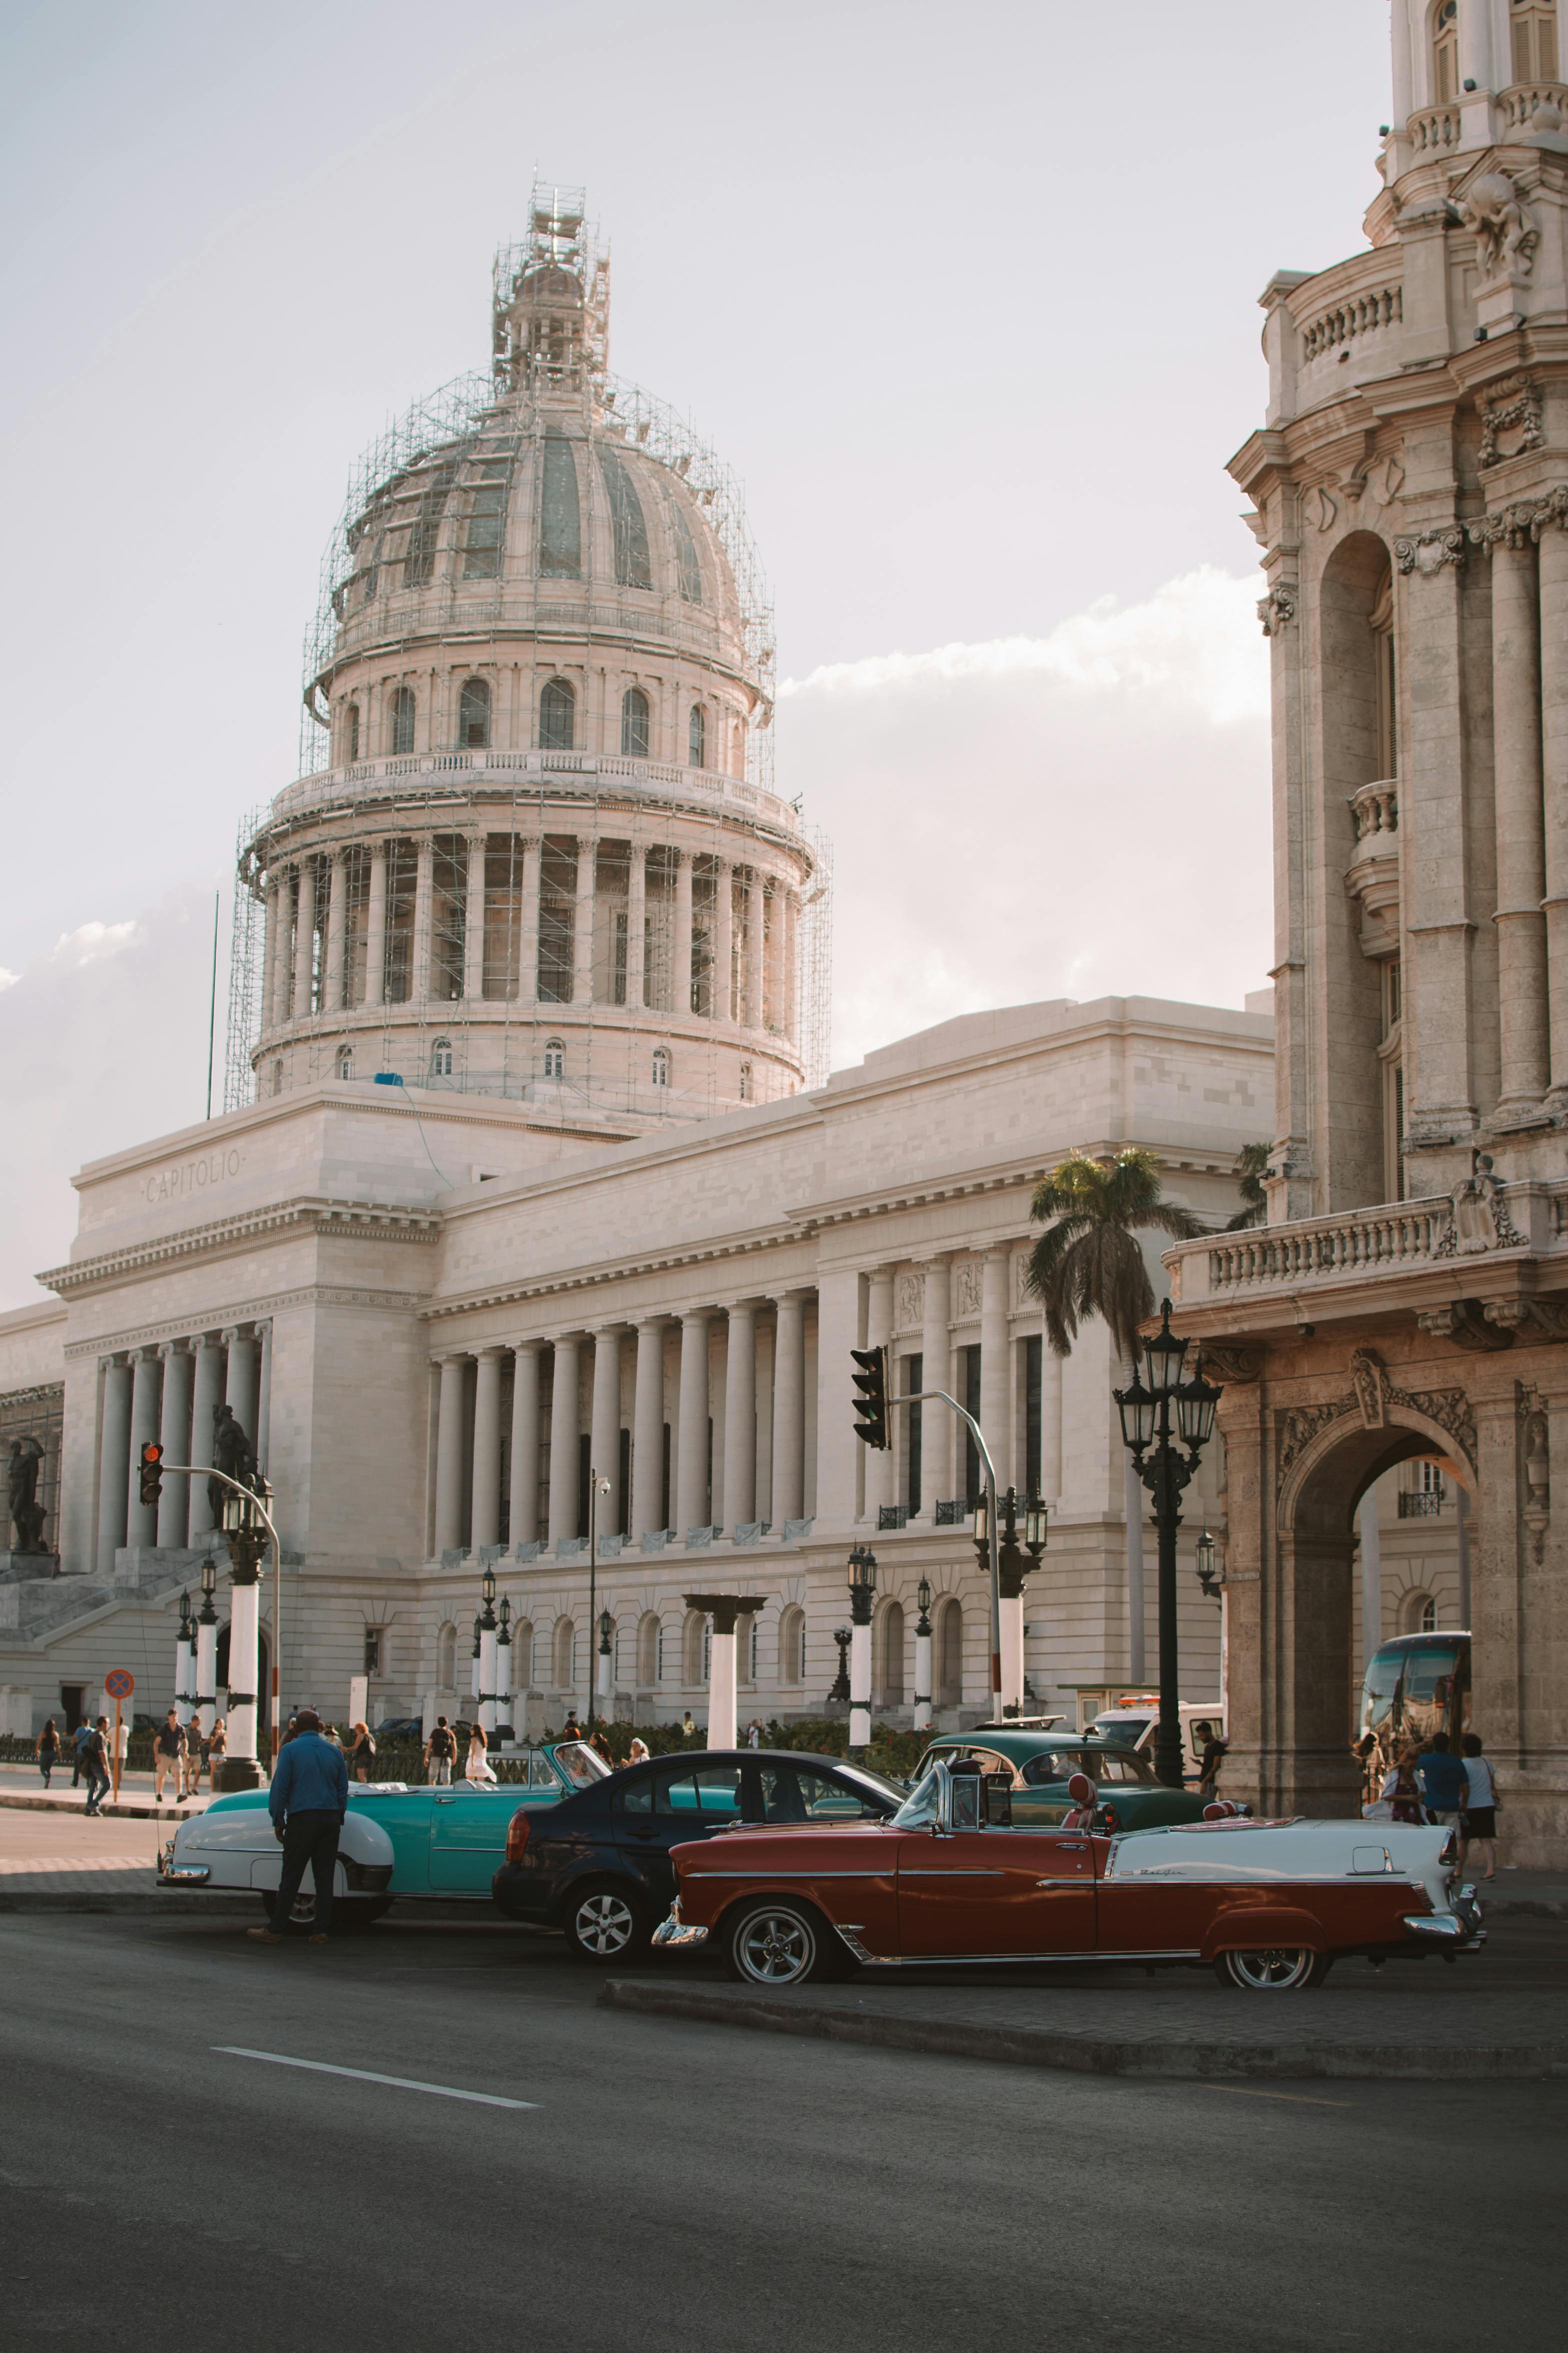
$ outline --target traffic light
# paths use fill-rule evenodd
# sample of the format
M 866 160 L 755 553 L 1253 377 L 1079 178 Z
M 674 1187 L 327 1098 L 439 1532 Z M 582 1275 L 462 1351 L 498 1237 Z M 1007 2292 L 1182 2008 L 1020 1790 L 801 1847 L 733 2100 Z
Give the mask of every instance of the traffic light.
M 142 1449 L 140 1461 L 140 1501 L 142 1505 L 154 1505 L 160 1501 L 163 1448 L 157 1441 L 148 1441 Z
M 888 1403 L 889 1364 L 888 1348 L 878 1347 L 869 1349 L 854 1349 L 850 1352 L 857 1368 L 852 1377 L 855 1388 L 859 1392 L 855 1400 L 856 1434 L 863 1442 L 880 1451 L 890 1448 L 889 1419 Z

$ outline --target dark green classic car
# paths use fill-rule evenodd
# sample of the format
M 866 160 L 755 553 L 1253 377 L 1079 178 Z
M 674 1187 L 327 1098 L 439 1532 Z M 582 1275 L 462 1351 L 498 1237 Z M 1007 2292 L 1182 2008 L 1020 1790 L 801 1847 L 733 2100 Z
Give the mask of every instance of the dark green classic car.
M 940 1736 L 926 1751 L 927 1759 L 973 1757 L 989 1772 L 1009 1772 L 1012 1784 L 1012 1819 L 1015 1825 L 1047 1828 L 1059 1823 L 1072 1806 L 1067 1785 L 1075 1774 L 1085 1774 L 1095 1786 L 1099 1805 L 1108 1810 L 1108 1827 L 1130 1831 L 1201 1821 L 1206 1799 L 1193 1787 L 1178 1791 L 1161 1785 L 1145 1757 L 1119 1742 L 1074 1734 L 1064 1729 L 981 1726 L 964 1734 Z

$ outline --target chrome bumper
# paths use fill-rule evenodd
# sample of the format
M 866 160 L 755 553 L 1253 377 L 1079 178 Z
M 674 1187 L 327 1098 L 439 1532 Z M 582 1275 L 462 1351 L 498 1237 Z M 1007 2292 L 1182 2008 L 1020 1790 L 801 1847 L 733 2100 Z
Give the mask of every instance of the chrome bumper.
M 1465 1885 L 1453 1897 L 1453 1909 L 1448 1913 L 1405 1915 L 1402 1923 L 1408 1934 L 1432 1942 L 1468 1949 L 1477 1948 L 1487 1941 L 1481 1908 L 1472 1885 Z
M 672 1913 L 654 1932 L 651 1942 L 654 1947 L 661 1949 L 689 1948 L 707 1941 L 710 1932 L 706 1926 L 684 1924 L 676 1913 Z

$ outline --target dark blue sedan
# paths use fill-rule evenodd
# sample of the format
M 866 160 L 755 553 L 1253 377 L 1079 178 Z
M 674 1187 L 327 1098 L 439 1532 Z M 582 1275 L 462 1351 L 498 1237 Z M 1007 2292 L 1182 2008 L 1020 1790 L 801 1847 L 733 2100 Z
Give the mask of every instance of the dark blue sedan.
M 510 1820 L 504 1862 L 490 1883 L 495 1903 L 510 1919 L 563 1933 L 580 1955 L 592 1961 L 626 1963 L 645 1957 L 654 1927 L 667 1915 L 677 1892 L 669 1850 L 739 1824 L 845 1823 L 888 1819 L 907 1794 L 884 1776 L 843 1759 L 806 1752 L 740 1749 L 685 1752 L 623 1769 L 546 1808 L 521 1804 Z

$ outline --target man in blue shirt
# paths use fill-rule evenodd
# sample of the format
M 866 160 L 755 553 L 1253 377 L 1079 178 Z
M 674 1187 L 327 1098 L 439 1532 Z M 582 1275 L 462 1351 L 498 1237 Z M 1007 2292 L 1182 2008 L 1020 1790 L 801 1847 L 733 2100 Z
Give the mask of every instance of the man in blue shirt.
M 278 1753 L 268 1799 L 275 1831 L 283 1848 L 281 1876 L 268 1926 L 247 1931 L 252 1939 L 272 1944 L 282 1940 L 309 1862 L 315 1893 L 315 1917 L 309 1942 L 324 1945 L 330 1933 L 339 1838 L 346 1810 L 348 1792 L 346 1762 L 340 1746 L 321 1736 L 318 1715 L 308 1709 L 298 1713 L 295 1736 Z
M 1450 1753 L 1447 1735 L 1440 1732 L 1433 1735 L 1416 1764 L 1416 1778 L 1432 1824 L 1457 1828 L 1460 1812 L 1466 1802 L 1468 1784 L 1463 1760 Z

